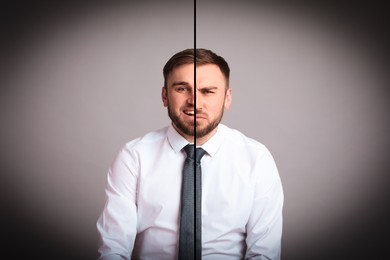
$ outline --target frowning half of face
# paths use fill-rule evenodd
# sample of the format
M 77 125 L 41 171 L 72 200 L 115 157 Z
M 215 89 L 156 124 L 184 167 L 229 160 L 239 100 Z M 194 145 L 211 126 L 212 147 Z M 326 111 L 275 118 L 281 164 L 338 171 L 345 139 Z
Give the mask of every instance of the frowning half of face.
M 218 125 L 222 119 L 224 110 L 230 108 L 231 98 L 231 90 L 227 85 L 227 81 L 218 66 L 213 64 L 202 65 L 196 67 L 196 119 L 194 115 L 195 113 L 194 107 L 195 103 L 194 96 L 195 91 L 194 82 L 194 64 L 185 64 L 176 68 L 168 75 L 167 82 L 167 86 L 162 88 L 162 98 L 164 106 L 168 108 L 168 114 L 172 121 L 173 125 L 178 132 L 189 141 L 193 142 L 195 132 L 194 129 L 196 123 L 196 132 L 197 144 L 201 144 L 207 141 L 216 131 Z

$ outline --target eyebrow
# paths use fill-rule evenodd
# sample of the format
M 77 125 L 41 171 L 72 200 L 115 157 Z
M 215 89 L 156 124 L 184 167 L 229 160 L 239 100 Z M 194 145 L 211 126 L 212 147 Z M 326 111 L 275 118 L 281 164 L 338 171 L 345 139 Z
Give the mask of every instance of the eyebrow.
M 218 89 L 218 87 L 216 86 L 206 86 L 198 88 L 200 89 L 204 89 L 211 90 Z
M 172 87 L 180 85 L 183 86 L 190 86 L 190 84 L 189 83 L 184 81 L 179 81 L 181 82 L 174 82 L 172 83 Z

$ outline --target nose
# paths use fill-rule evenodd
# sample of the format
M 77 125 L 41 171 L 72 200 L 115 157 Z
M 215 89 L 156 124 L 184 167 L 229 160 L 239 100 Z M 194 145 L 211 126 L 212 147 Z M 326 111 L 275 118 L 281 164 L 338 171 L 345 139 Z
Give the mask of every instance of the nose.
M 197 100 L 198 96 L 197 98 L 198 95 L 195 94 L 194 91 L 192 91 L 188 93 L 187 103 L 192 106 L 194 106 L 195 102 L 196 104 L 195 97 L 195 95 Z
M 199 109 L 201 107 L 202 97 L 202 96 L 199 90 L 196 90 L 196 94 L 195 91 L 190 91 L 192 92 L 188 94 L 188 98 L 187 101 L 188 105 L 195 107 L 196 104 L 196 109 Z
M 193 107 L 196 105 L 196 110 L 200 109 L 202 100 L 202 96 L 198 89 L 197 91 L 196 89 L 196 93 L 193 91 L 189 92 L 188 95 L 187 100 L 187 104 Z

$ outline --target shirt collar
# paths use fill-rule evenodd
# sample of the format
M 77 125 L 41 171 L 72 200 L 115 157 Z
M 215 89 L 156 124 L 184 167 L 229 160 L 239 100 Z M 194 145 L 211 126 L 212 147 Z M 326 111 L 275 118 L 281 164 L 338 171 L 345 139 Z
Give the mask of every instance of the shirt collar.
M 208 155 L 212 157 L 216 154 L 222 142 L 223 138 L 223 130 L 225 127 L 223 124 L 219 124 L 216 133 L 205 143 L 201 146 L 200 147 L 206 151 Z M 172 148 L 175 152 L 176 153 L 180 152 L 189 142 L 182 136 L 181 136 L 171 124 L 168 128 L 167 135 L 168 140 Z
M 200 147 L 206 151 L 208 155 L 210 155 L 212 158 L 216 154 L 223 140 L 223 130 L 225 126 L 223 124 L 219 124 L 216 132 L 208 141 L 201 146 Z
M 172 148 L 175 152 L 176 153 L 180 152 L 189 142 L 182 136 L 181 136 L 171 124 L 168 128 L 167 135 L 168 140 Z

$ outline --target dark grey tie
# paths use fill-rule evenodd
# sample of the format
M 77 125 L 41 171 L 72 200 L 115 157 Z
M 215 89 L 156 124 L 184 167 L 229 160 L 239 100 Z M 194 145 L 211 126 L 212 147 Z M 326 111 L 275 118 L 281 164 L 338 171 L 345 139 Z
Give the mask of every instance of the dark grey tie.
M 187 155 L 184 165 L 183 170 L 181 206 L 180 228 L 179 247 L 179 259 L 184 260 L 201 259 L 201 252 L 202 250 L 201 241 L 201 170 L 200 161 L 205 152 L 202 148 L 196 148 L 196 153 L 193 145 L 188 145 L 182 149 L 184 149 Z

